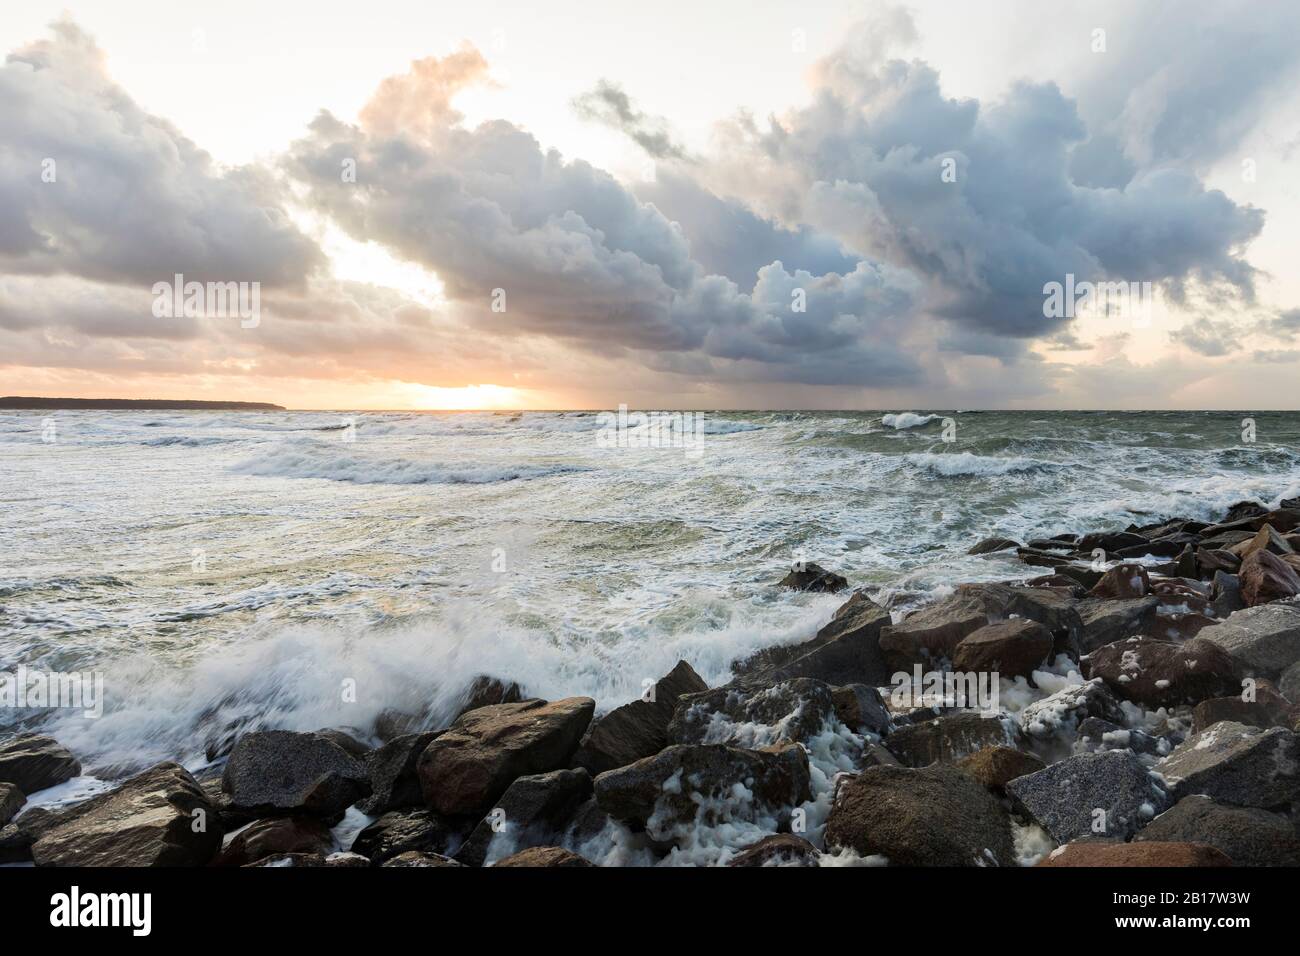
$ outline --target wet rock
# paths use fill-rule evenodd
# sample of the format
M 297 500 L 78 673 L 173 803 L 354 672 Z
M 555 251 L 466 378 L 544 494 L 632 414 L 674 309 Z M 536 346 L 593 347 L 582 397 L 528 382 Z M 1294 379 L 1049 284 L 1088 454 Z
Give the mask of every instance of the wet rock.
M 363 760 L 372 752 L 372 748 L 358 740 L 354 734 L 340 729 L 326 729 L 316 731 L 317 735 L 336 744 L 348 754 L 359 760 Z
M 1278 683 L 1279 690 L 1288 700 L 1295 704 L 1300 704 L 1300 661 L 1283 671 Z
M 1296 553 L 1284 537 L 1270 525 L 1266 524 L 1250 539 L 1232 547 L 1230 551 L 1244 561 L 1250 555 L 1261 550 L 1265 550 L 1277 556 Z
M 383 867 L 409 868 L 436 867 L 458 867 L 463 865 L 450 858 L 439 854 L 416 851 L 412 850 L 401 853 L 388 859 L 379 865 Z
M 863 684 L 851 684 L 832 688 L 832 698 L 835 714 L 843 723 L 856 733 L 869 733 L 884 737 L 889 732 L 892 724 L 890 712 L 876 687 Z
M 1092 754 L 1077 754 L 1030 775 L 1020 777 L 1007 784 L 1006 791 L 1016 807 L 1045 830 L 1058 844 L 1089 836 L 1128 839 L 1170 803 L 1167 792 L 1131 752 L 1115 750 Z
M 281 817 L 257 820 L 233 836 L 213 861 L 214 866 L 243 866 L 274 855 L 298 853 L 327 855 L 334 844 L 329 827 L 317 817 Z
M 734 667 L 735 674 L 744 678 L 752 677 L 768 683 L 800 677 L 821 680 L 833 685 L 860 683 L 877 686 L 888 683 L 891 672 L 879 643 L 881 630 L 890 623 L 891 615 L 862 592 L 856 592 L 835 614 L 830 622 L 822 628 L 812 640 L 797 645 L 766 649 Z
M 984 583 L 958 585 L 954 599 L 972 599 L 983 608 L 988 616 L 988 624 L 1016 617 L 1036 621 L 1046 627 L 1054 637 L 1053 656 L 1063 653 L 1077 659 L 1081 651 L 1083 624 L 1076 609 L 1076 599 L 1065 589 L 1023 587 L 1003 584 Z
M 537 847 L 527 849 L 499 861 L 494 866 L 499 867 L 543 867 L 547 868 L 560 867 L 569 868 L 595 866 L 590 861 L 570 851 L 556 847 Z
M 1131 532 L 1097 532 L 1083 535 L 1077 542 L 1077 549 L 1083 553 L 1091 553 L 1099 548 L 1107 553 L 1117 552 L 1124 548 L 1146 545 L 1149 541 L 1143 535 Z
M 429 811 L 420 809 L 392 811 L 384 814 L 360 831 L 354 840 L 351 851 L 367 858 L 375 865 L 381 865 L 400 854 L 410 851 L 445 855 L 447 851 L 459 844 L 464 831 L 464 823 L 447 819 Z
M 37 734 L 22 734 L 0 743 L 0 782 L 13 784 L 27 796 L 64 782 L 81 773 L 81 764 L 68 750 L 51 737 Z
M 734 867 L 793 866 L 800 867 L 816 867 L 821 856 L 820 851 L 807 840 L 793 834 L 776 834 L 763 838 L 751 845 L 731 859 L 727 865 Z
M 679 661 L 670 673 L 656 682 L 650 695 L 623 705 L 598 718 L 590 725 L 573 759 L 574 766 L 583 767 L 593 775 L 627 764 L 656 753 L 668 744 L 667 729 L 681 695 L 706 691 L 709 685 L 684 661 Z
M 1195 561 L 1198 577 L 1210 579 L 1218 572 L 1235 575 L 1240 567 L 1241 559 L 1230 551 L 1224 550 L 1200 548 L 1195 552 Z
M 1219 867 L 1232 866 L 1232 861 L 1222 852 L 1202 843 L 1173 843 L 1152 841 L 1127 843 L 1087 842 L 1074 843 L 1058 848 L 1036 865 L 1044 867 Z
M 284 853 L 271 855 L 244 865 L 253 868 L 355 868 L 369 866 L 368 862 L 364 857 L 346 852 L 338 852 L 326 854 L 318 852 L 309 853 Z
M 1203 795 L 1191 795 L 1184 798 L 1154 820 L 1134 838 L 1137 842 L 1156 841 L 1179 843 L 1199 843 L 1211 846 L 1225 854 L 1235 865 L 1256 866 L 1300 866 L 1300 838 L 1289 820 L 1284 816 L 1256 808 L 1222 805 Z
M 191 775 L 176 763 L 162 763 L 132 778 L 117 789 L 95 797 L 47 821 L 30 850 L 37 866 L 200 866 L 209 862 L 221 847 L 222 835 L 215 810 Z
M 958 645 L 963 639 L 989 623 L 989 615 L 981 602 L 971 597 L 956 595 L 937 603 L 926 606 L 912 613 L 898 624 L 885 626 L 880 635 L 879 644 L 891 672 L 911 672 L 913 665 L 932 666 L 951 659 Z
M 1077 729 L 1081 722 L 1090 717 L 1095 717 L 1117 724 L 1125 723 L 1122 708 L 1099 677 L 1081 684 L 1067 687 L 1025 707 L 1020 714 L 1021 729 L 1029 737 L 1039 740 L 1047 740 L 1061 736 Z
M 1043 550 L 1027 546 L 1016 549 L 1016 555 L 1023 563 L 1033 566 L 1051 568 L 1057 568 L 1066 564 L 1070 563 L 1070 559 L 1059 552 L 1048 550 Z
M 1285 561 L 1268 551 L 1258 550 L 1244 558 L 1238 575 L 1241 586 L 1242 597 L 1249 608 L 1300 595 L 1300 573 Z
M 419 758 L 427 746 L 438 736 L 439 732 L 425 732 L 395 737 L 367 755 L 366 767 L 371 787 L 371 795 L 358 803 L 358 808 L 367 815 L 378 816 L 391 810 L 422 805 L 423 799 L 416 768 Z
M 1253 687 L 1253 699 L 1246 699 L 1245 693 L 1209 699 L 1197 704 L 1193 714 L 1193 732 L 1198 733 L 1221 721 L 1227 720 L 1260 728 L 1281 727 L 1291 730 L 1300 716 L 1300 709 L 1284 696 L 1270 682 L 1261 680 Z
M 675 744 L 721 743 L 750 748 L 784 742 L 805 742 L 817 735 L 836 718 L 831 687 L 821 681 L 799 678 L 764 686 L 731 685 L 681 697 L 667 731 L 668 741 Z
M 1081 646 L 1083 653 L 1090 653 L 1102 647 L 1141 633 L 1148 632 L 1156 626 L 1159 601 L 1155 596 L 1131 600 L 1118 600 L 1102 598 L 1088 598 L 1079 602 L 1077 609 L 1083 623 L 1084 632 Z
M 1260 502 L 1253 500 L 1244 500 L 1230 506 L 1225 513 L 1224 522 L 1234 522 L 1246 519 L 1268 515 L 1268 509 Z
M 1225 804 L 1271 808 L 1284 805 L 1300 796 L 1300 737 L 1290 731 L 1278 728 L 1262 729 L 1230 721 L 1221 721 L 1188 738 L 1154 768 L 1169 784 L 1177 798 L 1199 793 Z
M 1000 793 L 1011 780 L 1044 769 L 1045 765 L 1039 758 L 1014 748 L 1005 746 L 989 746 L 957 761 L 956 767 L 985 787 Z
M 1019 543 L 1011 539 L 999 537 L 991 537 L 980 540 L 968 550 L 967 555 L 982 555 L 1012 549 L 1016 549 L 1020 547 Z
M 520 777 L 508 787 L 487 818 L 480 821 L 454 855 L 455 860 L 466 865 L 480 866 L 494 858 L 494 839 L 501 845 L 515 850 L 533 846 L 544 846 L 552 843 L 578 808 L 592 793 L 591 775 L 583 768 Z
M 1104 576 L 1103 572 L 1096 570 L 1088 565 L 1072 564 L 1060 565 L 1056 570 L 1055 577 L 1063 577 L 1078 585 L 1084 594 L 1075 595 L 1076 598 L 1083 598 L 1087 592 L 1097 585 Z
M 1222 623 L 1202 630 L 1197 638 L 1216 644 L 1233 657 L 1247 674 L 1270 676 L 1280 673 L 1300 659 L 1300 607 L 1286 604 L 1271 604 L 1237 611 Z
M 482 707 L 508 703 L 517 703 L 524 699 L 522 690 L 517 683 L 485 675 L 479 675 L 469 685 L 460 704 L 457 716 Z
M 958 644 L 953 659 L 953 670 L 969 673 L 979 672 L 1000 674 L 1007 677 L 1028 676 L 1046 662 L 1053 649 L 1054 641 L 1052 634 L 1045 626 L 1035 621 L 1023 619 L 1012 619 L 983 627 L 970 634 Z
M 834 593 L 846 589 L 849 584 L 844 577 L 828 571 L 814 563 L 808 563 L 792 570 L 780 581 L 778 586 L 801 591 Z
M 374 736 L 385 742 L 390 741 L 400 736 L 415 734 L 429 730 L 430 720 L 426 717 L 405 712 L 392 708 L 386 708 L 376 716 L 373 730 Z
M 951 763 L 989 746 L 1014 747 L 1019 737 L 1017 729 L 1007 721 L 997 717 L 985 717 L 971 713 L 963 713 L 897 728 L 885 741 L 885 746 L 904 766 L 923 767 L 937 762 Z
M 595 701 L 585 697 L 573 697 L 549 703 L 538 700 L 487 706 L 467 712 L 427 746 L 417 762 L 417 771 L 426 803 L 436 811 L 447 816 L 485 814 L 515 778 L 567 767 L 591 719 Z
M 1131 600 L 1145 597 L 1150 593 L 1151 589 L 1149 576 L 1145 568 L 1138 564 L 1121 563 L 1106 571 L 1099 582 L 1091 591 L 1092 596 L 1112 600 Z
M 1138 729 L 1125 728 L 1115 723 L 1091 716 L 1080 723 L 1077 731 L 1079 744 L 1086 750 L 1091 752 L 1111 750 L 1130 750 L 1138 754 L 1153 756 L 1164 756 L 1171 752 L 1176 743 L 1168 738 L 1153 735 Z
M 934 766 L 922 769 L 882 766 L 869 768 L 854 777 L 842 778 L 836 790 L 824 833 L 827 847 L 847 847 L 863 855 L 883 854 L 893 864 L 908 866 L 945 866 L 1012 865 L 1015 859 L 1008 817 L 996 798 L 969 776 L 952 767 Z
M 298 813 L 330 818 L 338 816 L 359 799 L 370 794 L 370 784 L 365 765 L 333 741 L 317 734 L 286 731 L 258 731 L 241 736 L 232 752 L 222 776 L 222 789 L 229 796 L 232 807 L 258 815 Z
M 1181 644 L 1142 637 L 1134 637 L 1098 649 L 1086 659 L 1085 674 L 1092 678 L 1101 678 L 1116 696 L 1152 708 L 1198 703 L 1209 698 L 1225 696 L 1241 688 L 1237 663 L 1218 645 L 1196 638 Z
M 784 745 L 755 751 L 723 745 L 673 745 L 653 756 L 599 775 L 593 783 L 598 806 L 612 817 L 644 826 L 654 839 L 671 839 L 677 826 L 698 820 L 711 824 L 729 820 L 755 821 L 761 818 L 786 817 L 786 810 L 807 801 L 811 795 L 807 754 L 800 745 Z
M 17 786 L 7 783 L 0 783 L 0 827 L 8 824 L 26 802 L 26 797 Z

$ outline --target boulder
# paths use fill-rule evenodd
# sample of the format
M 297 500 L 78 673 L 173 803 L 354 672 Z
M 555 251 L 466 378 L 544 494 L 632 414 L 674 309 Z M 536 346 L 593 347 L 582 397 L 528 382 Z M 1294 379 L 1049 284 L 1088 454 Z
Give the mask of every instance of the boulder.
M 1265 550 L 1258 550 L 1243 559 L 1238 575 L 1240 581 L 1242 597 L 1248 607 L 1252 607 L 1290 598 L 1300 595 L 1300 573 L 1284 560 Z
M 222 776 L 222 789 L 229 796 L 231 807 L 258 815 L 297 813 L 330 818 L 338 816 L 359 799 L 370 794 L 370 784 L 365 765 L 333 741 L 314 733 L 273 730 L 253 732 L 240 737 L 231 753 Z
M 1046 765 L 1038 758 L 1015 748 L 1004 746 L 989 746 L 957 761 L 956 768 L 970 776 L 985 787 L 1000 794 L 1011 780 L 1042 770 Z
M 22 734 L 0 743 L 0 782 L 13 784 L 26 795 L 60 784 L 81 773 L 81 764 L 70 752 L 51 737 L 37 734 Z
M 1024 618 L 1041 623 L 1052 633 L 1055 643 L 1052 656 L 1064 653 L 1076 659 L 1081 652 L 1083 625 L 1076 608 L 1077 601 L 1069 589 L 1057 588 L 1034 588 L 995 583 L 959 584 L 954 599 L 972 599 L 982 607 L 988 616 L 988 624 L 1014 617 Z
M 278 817 L 258 820 L 238 832 L 229 840 L 213 862 L 214 866 L 243 866 L 271 856 L 289 853 L 329 855 L 334 845 L 330 829 L 317 817 Z
M 1278 683 L 1278 689 L 1291 703 L 1300 704 L 1300 661 L 1298 661 L 1283 672 Z
M 1269 808 L 1285 805 L 1300 797 L 1300 738 L 1293 732 L 1279 728 L 1262 729 L 1230 721 L 1221 721 L 1190 737 L 1154 768 L 1169 784 L 1175 797 L 1180 799 L 1191 794 L 1204 794 L 1223 804 Z
M 438 736 L 438 731 L 399 735 L 367 755 L 366 766 L 372 794 L 358 803 L 358 808 L 367 815 L 378 816 L 391 810 L 422 805 L 423 800 L 416 768 L 424 749 Z
M 427 810 L 415 809 L 394 811 L 384 814 L 361 830 L 354 839 L 350 850 L 369 859 L 373 865 L 382 865 L 387 861 L 405 852 L 414 851 L 444 855 L 459 842 L 464 831 L 463 825 L 458 821 L 449 820 Z
M 340 729 L 325 729 L 316 731 L 317 735 L 336 744 L 347 753 L 357 759 L 364 761 L 373 749 L 356 738 L 353 733 Z
M 439 854 L 411 850 L 396 855 L 386 860 L 379 865 L 383 867 L 408 868 L 443 867 L 458 867 L 463 865 L 450 858 Z
M 1128 839 L 1170 803 L 1168 794 L 1135 755 L 1127 751 L 1114 750 L 1091 754 L 1076 754 L 1035 773 L 1020 777 L 1007 784 L 1006 791 L 1016 807 L 1046 831 L 1058 844 L 1089 836 Z
M 821 680 L 833 685 L 857 683 L 879 686 L 888 683 L 891 672 L 879 643 L 881 631 L 891 620 L 889 612 L 875 603 L 864 592 L 856 592 L 811 640 L 800 644 L 766 649 L 733 667 L 734 672 L 741 677 L 754 677 L 769 682 L 801 677 Z
M 785 811 L 810 799 L 810 779 L 807 753 L 800 745 L 789 744 L 754 751 L 723 745 L 672 745 L 658 754 L 595 777 L 594 786 L 598 806 L 613 818 L 645 826 L 653 839 L 671 839 L 679 825 L 691 825 L 699 815 L 709 825 L 725 821 L 755 821 L 766 818 L 787 816 Z
M 821 854 L 817 848 L 805 839 L 793 834 L 775 834 L 763 838 L 747 847 L 728 862 L 728 866 L 737 867 L 792 866 L 799 867 L 818 867 Z
M 892 723 L 890 713 L 878 689 L 865 684 L 850 684 L 832 688 L 832 699 L 836 716 L 855 733 L 863 734 L 867 733 L 883 736 L 889 733 Z
M 592 863 L 581 856 L 559 847 L 536 847 L 527 849 L 494 863 L 494 867 L 567 867 L 593 867 Z
M 516 778 L 563 768 L 569 764 L 591 719 L 595 701 L 585 697 L 573 697 L 549 703 L 539 700 L 486 706 L 464 713 L 453 725 L 425 748 L 416 765 L 424 799 L 431 809 L 448 816 L 485 814 Z
M 1232 865 L 1232 861 L 1220 851 L 1202 843 L 1139 842 L 1131 843 L 1079 842 L 1060 847 L 1039 862 L 1036 866 L 1051 867 L 1170 867 L 1176 868 L 1199 867 L 1224 867 Z
M 1114 600 L 1130 600 L 1146 597 L 1151 591 L 1150 580 L 1146 569 L 1140 564 L 1121 563 L 1107 570 L 1098 583 L 1091 591 L 1092 597 Z
M 1198 577 L 1212 579 L 1217 572 L 1235 575 L 1239 569 L 1241 560 L 1238 556 L 1227 550 L 1200 548 L 1195 552 L 1195 561 Z
M 1233 657 L 1247 675 L 1272 676 L 1280 673 L 1300 660 L 1300 606 L 1285 604 L 1271 604 L 1237 611 L 1220 624 L 1203 629 L 1198 635 L 1198 639 L 1216 644 Z
M 972 713 L 962 713 L 897 728 L 886 738 L 885 746 L 904 766 L 923 767 L 937 762 L 950 763 L 988 747 L 1014 747 L 1020 737 L 1017 728 L 1007 720 L 997 717 L 985 717 Z
M 1028 677 L 1048 660 L 1054 645 L 1052 633 L 1040 622 L 1024 619 L 1012 619 L 983 627 L 966 636 L 957 646 L 952 662 L 954 671 L 970 673 L 980 672 L 994 673 L 1011 678 L 1018 676 Z
M 1088 598 L 1079 602 L 1077 609 L 1083 623 L 1084 630 L 1081 645 L 1083 653 L 1091 653 L 1099 648 L 1141 633 L 1149 633 L 1156 625 L 1160 600 L 1153 596 L 1130 600 L 1118 600 L 1102 598 Z
M 494 840 L 501 846 L 514 850 L 553 843 L 580 805 L 592 795 L 591 775 L 584 769 L 578 768 L 520 777 L 509 786 L 487 818 L 479 822 L 461 846 L 452 856 L 464 865 L 481 866 L 494 859 Z M 497 851 L 496 856 L 508 855 Z
M 1101 678 L 1115 695 L 1153 709 L 1198 703 L 1209 698 L 1225 696 L 1239 690 L 1241 685 L 1237 665 L 1231 656 L 1218 645 L 1196 638 L 1181 644 L 1142 637 L 1134 637 L 1099 648 L 1086 659 L 1085 674 L 1091 678 Z
M 1244 561 L 1250 555 L 1261 550 L 1265 550 L 1277 556 L 1296 553 L 1284 537 L 1270 525 L 1265 524 L 1253 537 L 1232 547 L 1229 551 Z
M 1030 738 L 1045 741 L 1073 731 L 1087 718 L 1094 717 L 1122 725 L 1125 721 L 1122 708 L 1099 677 L 1081 684 L 1069 686 L 1027 706 L 1020 713 L 1021 730 Z
M 668 742 L 675 744 L 728 744 L 751 748 L 785 742 L 803 743 L 812 739 L 835 721 L 835 708 L 831 687 L 823 682 L 804 678 L 798 678 L 764 686 L 737 684 L 685 696 L 678 700 L 677 709 L 667 729 Z
M 968 550 L 967 555 L 982 555 L 1012 549 L 1016 549 L 1020 547 L 1019 543 L 1011 539 L 1000 537 L 991 537 L 980 540 Z
M 1222 805 L 1203 795 L 1190 795 L 1180 800 L 1170 809 L 1160 815 L 1135 837 L 1135 841 L 1194 842 L 1212 846 L 1230 858 L 1235 865 L 1258 866 L 1300 866 L 1300 836 L 1286 817 L 1257 808 Z
M 176 763 L 162 763 L 130 779 L 117 789 L 94 797 L 45 822 L 30 849 L 35 865 L 90 867 L 200 866 L 209 862 L 220 849 L 223 837 L 216 811 L 192 776 Z
M 981 602 L 971 597 L 956 595 L 915 611 L 898 624 L 885 626 L 881 632 L 879 644 L 891 672 L 910 672 L 914 665 L 929 667 L 951 660 L 957 646 L 963 639 L 989 623 L 989 615 Z
M 647 696 L 620 706 L 594 721 L 585 734 L 573 759 L 573 766 L 585 768 L 592 776 L 656 753 L 668 744 L 667 729 L 681 695 L 706 691 L 709 685 L 684 661 L 679 661 L 669 674 L 657 681 Z
M 1138 533 L 1123 531 L 1125 532 L 1101 532 L 1085 534 L 1077 541 L 1077 550 L 1082 553 L 1091 553 L 1098 549 L 1108 552 L 1117 552 L 1122 549 L 1132 547 L 1145 545 L 1149 539 Z
M 26 802 L 26 797 L 18 787 L 9 783 L 0 783 L 0 827 L 5 826 L 13 818 Z
M 1244 691 L 1231 696 L 1218 697 L 1199 702 L 1193 713 L 1193 732 L 1198 733 L 1221 721 L 1227 720 L 1259 728 L 1280 727 L 1292 730 L 1300 714 L 1300 709 L 1278 691 L 1272 683 L 1261 679 L 1253 688 L 1253 699 L 1248 699 Z
M 877 765 L 838 782 L 824 832 L 826 847 L 845 847 L 864 855 L 883 854 L 891 863 L 906 866 L 957 866 L 1014 865 L 1015 859 L 1009 819 L 998 800 L 972 778 L 952 767 L 936 766 L 920 769 Z
M 779 582 L 778 586 L 801 591 L 834 593 L 846 589 L 849 583 L 844 577 L 829 571 L 814 563 L 807 563 L 795 567 Z
M 477 708 L 500 704 L 521 702 L 524 698 L 522 690 L 517 683 L 486 675 L 478 675 L 468 686 L 460 702 L 457 717 Z

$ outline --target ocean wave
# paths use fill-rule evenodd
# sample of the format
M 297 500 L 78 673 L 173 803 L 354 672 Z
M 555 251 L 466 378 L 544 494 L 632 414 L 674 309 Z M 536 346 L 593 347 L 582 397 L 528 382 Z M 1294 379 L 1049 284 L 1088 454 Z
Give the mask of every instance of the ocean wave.
M 966 452 L 945 454 L 915 453 L 903 456 L 905 460 L 936 475 L 944 477 L 963 477 L 996 476 L 1019 473 L 1029 473 L 1055 470 L 1064 467 L 1057 463 L 1019 456 L 1006 458 L 981 456 Z
M 538 465 L 516 464 L 509 465 L 485 464 L 450 466 L 402 458 L 372 459 L 341 453 L 331 448 L 294 446 L 278 448 L 236 464 L 231 469 L 237 473 L 263 477 L 322 479 L 359 484 L 417 485 L 422 484 L 483 484 L 515 480 L 526 480 L 587 471 L 584 467 L 560 464 Z
M 923 426 L 937 420 L 941 420 L 943 416 L 935 414 L 921 415 L 909 412 L 893 414 L 887 414 L 882 417 L 881 421 L 884 426 L 900 430 L 910 429 Z
M 217 437 L 213 436 L 161 436 L 140 441 L 139 444 L 151 447 L 201 447 L 242 441 L 242 439 Z

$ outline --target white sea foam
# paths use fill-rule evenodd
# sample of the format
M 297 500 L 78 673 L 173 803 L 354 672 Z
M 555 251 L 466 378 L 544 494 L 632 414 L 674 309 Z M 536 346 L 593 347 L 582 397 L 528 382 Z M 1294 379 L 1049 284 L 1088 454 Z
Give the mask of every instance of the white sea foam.
M 941 420 L 943 416 L 935 414 L 921 415 L 909 412 L 885 414 L 880 421 L 884 426 L 900 430 L 910 429 L 920 427 L 934 421 Z
M 945 454 L 927 453 L 914 453 L 904 456 L 907 461 L 936 475 L 947 477 L 980 476 L 999 476 L 1008 474 L 1055 470 L 1063 466 L 1056 463 L 1021 456 L 1009 457 L 982 456 L 966 451 Z
M 559 464 L 536 465 L 524 464 L 466 464 L 449 465 L 403 458 L 371 458 L 343 451 L 349 445 L 297 444 L 280 446 L 234 465 L 231 469 L 237 473 L 266 477 L 305 478 L 323 479 L 361 484 L 415 485 L 420 484 L 480 484 L 541 478 L 589 470 L 579 466 Z

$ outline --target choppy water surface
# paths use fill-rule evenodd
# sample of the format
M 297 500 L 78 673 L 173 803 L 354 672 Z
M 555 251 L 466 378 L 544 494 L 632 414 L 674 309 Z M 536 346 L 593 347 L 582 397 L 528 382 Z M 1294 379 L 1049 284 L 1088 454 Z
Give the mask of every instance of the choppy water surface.
M 169 757 L 201 762 L 202 716 L 252 714 L 272 725 L 300 729 L 366 725 L 383 708 L 449 707 L 472 676 L 483 672 L 517 680 L 538 697 L 590 694 L 603 708 L 623 702 L 684 657 L 711 683 L 725 681 L 731 660 L 760 646 L 810 637 L 839 600 L 771 588 L 797 553 L 844 574 L 899 609 L 960 582 L 1037 574 L 1006 555 L 966 557 L 971 541 L 995 533 L 1018 538 L 1181 515 L 1209 518 L 1239 499 L 1300 495 L 1300 414 L 1255 413 L 1256 441 L 1242 442 L 1242 413 L 811 413 L 707 413 L 702 450 L 600 448 L 594 413 L 225 413 L 62 412 L 0 414 L 0 671 L 18 666 L 105 672 L 107 713 L 95 722 L 57 714 L 44 725 L 93 766 L 106 770 Z M 956 442 L 941 440 L 945 416 L 956 421 Z M 0 711 L 0 730 L 30 716 Z M 344 701 L 340 685 L 355 680 L 357 701 Z M 41 440 L 52 416 L 55 442 Z

